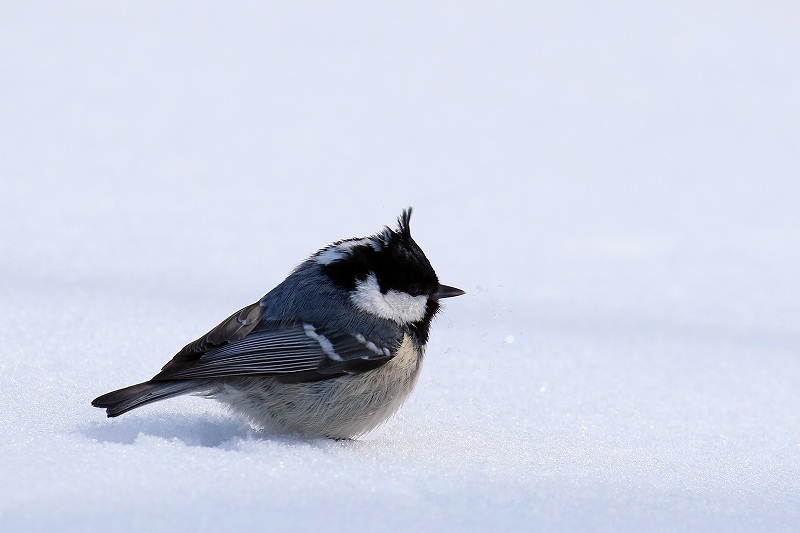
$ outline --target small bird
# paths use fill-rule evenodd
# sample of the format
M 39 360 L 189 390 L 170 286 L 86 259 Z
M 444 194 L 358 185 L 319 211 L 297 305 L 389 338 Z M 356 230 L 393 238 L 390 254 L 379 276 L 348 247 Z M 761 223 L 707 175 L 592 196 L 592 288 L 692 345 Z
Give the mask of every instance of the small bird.
M 115 417 L 149 403 L 189 393 L 215 398 L 263 429 L 315 438 L 350 439 L 369 432 L 396 412 L 412 391 L 418 379 L 432 320 L 439 310 L 441 299 L 465 294 L 460 289 L 440 284 L 436 273 L 410 233 L 411 207 L 401 213 L 396 231 L 388 227 L 373 236 L 336 241 L 313 254 L 292 271 L 287 278 L 256 303 L 239 310 L 202 337 L 188 344 L 150 380 L 102 395 L 91 402 L 93 406 L 106 409 L 107 417 Z

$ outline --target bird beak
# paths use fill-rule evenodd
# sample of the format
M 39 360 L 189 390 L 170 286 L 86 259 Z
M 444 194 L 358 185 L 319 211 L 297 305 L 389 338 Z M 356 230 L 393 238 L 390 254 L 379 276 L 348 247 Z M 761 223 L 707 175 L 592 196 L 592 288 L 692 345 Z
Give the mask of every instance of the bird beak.
M 465 294 L 465 291 L 454 287 L 444 285 L 440 285 L 439 290 L 432 296 L 436 299 L 446 298 L 453 297 Z

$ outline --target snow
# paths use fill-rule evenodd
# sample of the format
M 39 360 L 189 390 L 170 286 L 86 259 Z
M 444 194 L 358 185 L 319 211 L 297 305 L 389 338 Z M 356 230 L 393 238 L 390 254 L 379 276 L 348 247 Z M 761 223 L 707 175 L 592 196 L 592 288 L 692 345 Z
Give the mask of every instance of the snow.
M 800 528 L 800 144 L 800 9 L 792 2 L 540 3 L 402 3 L 11 2 L 0 6 L 0 343 L 0 531 L 441 530 L 796 531 Z M 188 396 L 151 405 L 110 421 L 88 402 L 101 393 L 149 378 L 184 345 L 275 286 L 301 260 L 331 241 L 375 233 L 413 205 L 412 231 L 444 282 L 468 292 L 449 301 L 433 329 L 422 377 L 406 406 L 383 426 L 357 441 L 304 441 L 257 432 L 212 401 Z

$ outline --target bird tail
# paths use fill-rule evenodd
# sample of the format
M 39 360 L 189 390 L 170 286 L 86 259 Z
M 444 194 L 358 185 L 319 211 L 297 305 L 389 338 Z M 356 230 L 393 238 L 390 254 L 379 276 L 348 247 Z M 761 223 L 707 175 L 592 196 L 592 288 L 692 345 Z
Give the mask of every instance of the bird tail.
M 158 381 L 149 381 L 119 389 L 100 396 L 92 401 L 93 406 L 106 409 L 107 417 L 115 417 L 134 409 L 150 403 L 192 392 L 198 389 L 198 382 L 194 380 L 160 380 Z

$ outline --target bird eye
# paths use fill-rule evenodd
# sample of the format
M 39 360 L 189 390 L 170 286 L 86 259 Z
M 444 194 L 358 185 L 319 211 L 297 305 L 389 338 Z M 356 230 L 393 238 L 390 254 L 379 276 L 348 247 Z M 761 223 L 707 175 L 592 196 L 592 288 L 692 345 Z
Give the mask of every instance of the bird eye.
M 416 296 L 420 294 L 421 290 L 421 288 L 419 284 L 413 283 L 408 286 L 407 292 L 412 296 Z

